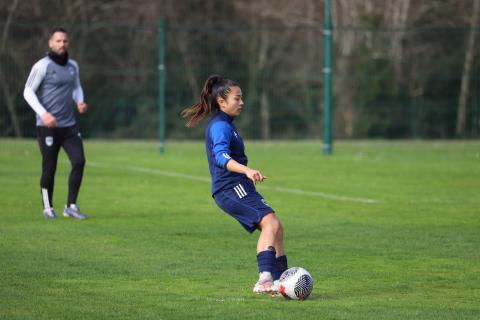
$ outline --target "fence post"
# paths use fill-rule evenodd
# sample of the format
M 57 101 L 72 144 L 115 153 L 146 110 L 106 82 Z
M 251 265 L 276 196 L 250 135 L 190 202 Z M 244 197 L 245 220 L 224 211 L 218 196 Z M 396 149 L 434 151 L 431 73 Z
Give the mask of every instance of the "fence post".
M 324 28 L 323 32 L 324 36 L 324 66 L 323 70 L 324 86 L 324 119 L 323 142 L 323 150 L 324 154 L 329 155 L 332 153 L 332 81 L 332 45 L 333 39 L 330 0 L 325 0 L 325 7 Z

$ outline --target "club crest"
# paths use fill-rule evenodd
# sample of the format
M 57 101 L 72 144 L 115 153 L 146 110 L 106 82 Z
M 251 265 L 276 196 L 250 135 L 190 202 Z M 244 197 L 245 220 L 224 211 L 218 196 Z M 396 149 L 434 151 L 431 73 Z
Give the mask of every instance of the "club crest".
M 48 136 L 46 137 L 45 138 L 45 144 L 49 147 L 51 147 L 53 145 L 53 141 L 54 141 L 52 136 Z

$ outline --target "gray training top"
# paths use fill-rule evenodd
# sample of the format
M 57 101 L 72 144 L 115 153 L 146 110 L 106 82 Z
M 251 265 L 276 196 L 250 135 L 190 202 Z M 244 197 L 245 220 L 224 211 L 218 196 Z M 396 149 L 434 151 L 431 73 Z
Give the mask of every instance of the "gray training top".
M 66 127 L 74 125 L 76 123 L 74 110 L 77 103 L 84 101 L 84 96 L 79 77 L 79 71 L 78 64 L 70 58 L 65 66 L 56 63 L 47 56 L 34 64 L 26 83 L 24 91 L 24 96 L 27 102 L 36 113 L 36 126 L 45 126 L 40 118 L 43 113 L 48 112 L 52 114 L 57 119 L 57 127 Z

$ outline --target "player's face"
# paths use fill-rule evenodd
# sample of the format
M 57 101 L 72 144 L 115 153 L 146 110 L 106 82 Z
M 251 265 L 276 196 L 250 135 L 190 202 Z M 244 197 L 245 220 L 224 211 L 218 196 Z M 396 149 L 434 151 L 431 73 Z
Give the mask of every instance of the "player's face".
M 68 48 L 68 37 L 66 33 L 62 32 L 55 32 L 51 37 L 48 44 L 51 51 L 59 55 L 64 55 Z
M 230 91 L 226 99 L 221 98 L 217 99 L 221 110 L 230 116 L 233 117 L 239 116 L 243 108 L 243 101 L 241 87 L 235 86 L 230 88 Z

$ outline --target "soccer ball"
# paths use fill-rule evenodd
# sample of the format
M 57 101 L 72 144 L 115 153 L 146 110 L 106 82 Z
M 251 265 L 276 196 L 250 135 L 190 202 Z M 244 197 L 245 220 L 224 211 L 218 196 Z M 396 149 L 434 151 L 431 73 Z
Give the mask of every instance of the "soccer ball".
M 312 291 L 313 287 L 313 279 L 309 272 L 303 268 L 299 267 L 292 267 L 283 272 L 279 280 L 279 286 L 280 292 L 285 298 L 289 299 L 300 300 L 304 300 L 308 298 Z

